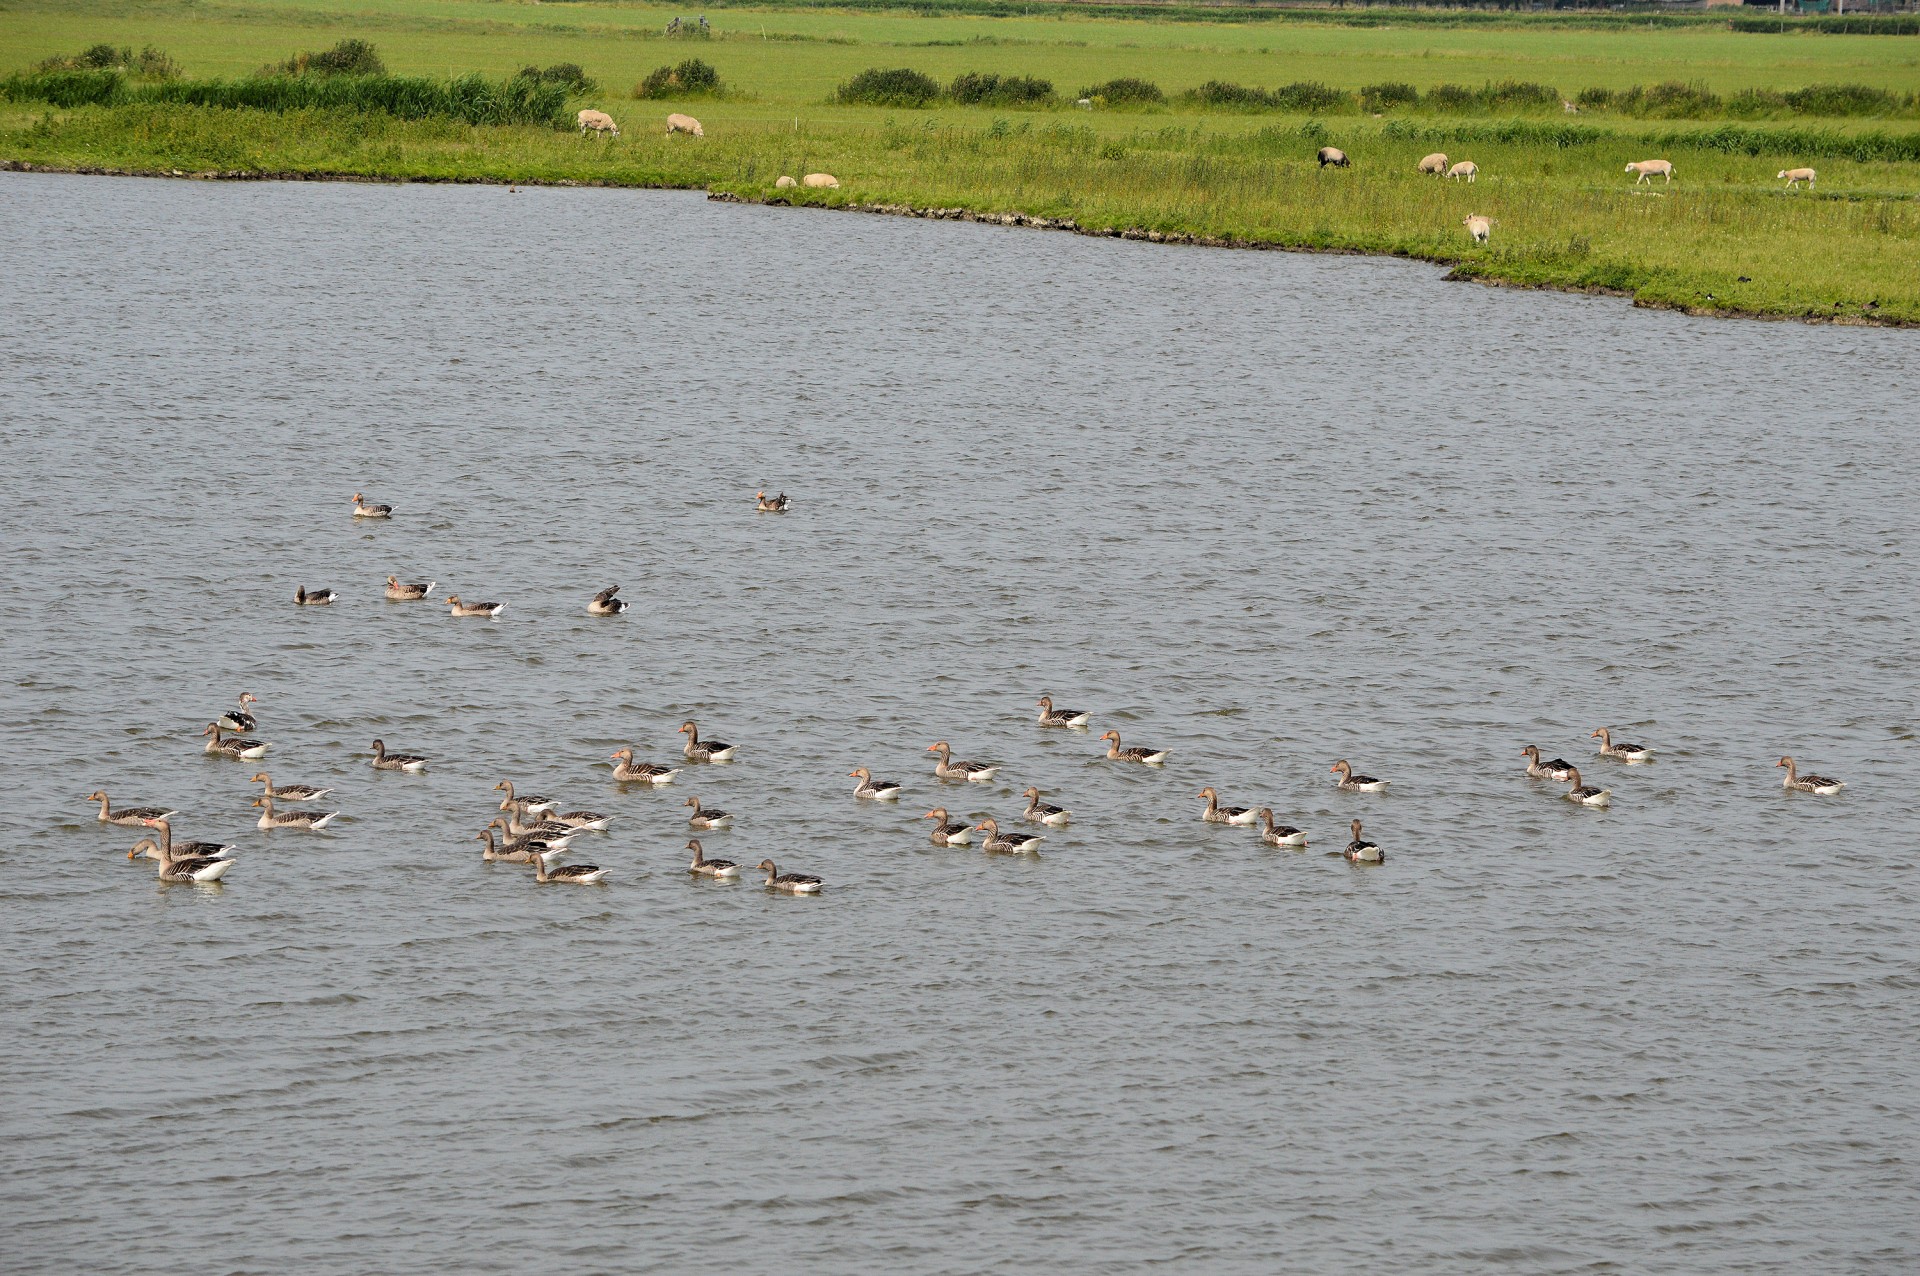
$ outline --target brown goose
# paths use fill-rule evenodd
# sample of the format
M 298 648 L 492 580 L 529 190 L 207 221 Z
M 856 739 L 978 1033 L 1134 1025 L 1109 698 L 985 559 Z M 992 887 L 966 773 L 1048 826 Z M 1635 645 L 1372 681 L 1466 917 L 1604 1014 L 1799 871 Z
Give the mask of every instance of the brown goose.
M 702 742 L 699 737 L 697 725 L 693 720 L 686 720 L 677 732 L 688 736 L 682 753 L 689 762 L 706 763 L 731 761 L 737 747 L 717 740 Z
M 540 857 L 549 858 L 557 857 L 563 852 L 558 848 L 544 848 L 526 840 L 507 840 L 500 849 L 496 849 L 493 832 L 495 825 L 489 825 L 487 829 L 474 839 L 484 841 L 483 859 L 490 862 L 529 863 Z
M 362 494 L 357 492 L 353 496 L 353 514 L 354 518 L 386 519 L 391 517 L 392 507 L 388 505 L 366 503 Z
M 1390 782 L 1366 775 L 1356 775 L 1347 761 L 1343 759 L 1336 762 L 1330 769 L 1332 773 L 1340 775 L 1335 787 L 1345 791 L 1372 792 L 1382 792 L 1386 790 Z
M 1307 845 L 1307 836 L 1304 830 L 1288 825 L 1276 825 L 1271 808 L 1261 808 L 1258 814 L 1263 826 L 1261 836 L 1264 843 L 1277 847 L 1303 847 Z
M 1042 794 L 1036 787 L 1030 787 L 1022 794 L 1029 800 L 1022 817 L 1029 822 L 1052 826 L 1063 826 L 1071 819 L 1071 812 L 1065 808 L 1045 803 L 1041 800 Z
M 1386 862 L 1386 856 L 1378 845 L 1362 837 L 1362 822 L 1356 818 L 1350 825 L 1352 838 L 1341 854 L 1351 862 L 1357 863 L 1380 864 Z
M 123 826 L 152 826 L 158 821 L 166 820 L 178 813 L 174 810 L 157 807 L 141 807 L 123 808 L 118 811 L 111 810 L 108 795 L 98 790 L 86 796 L 87 801 L 98 801 L 102 806 L 97 818 L 99 822 Z
M 734 817 L 729 813 L 722 810 L 703 807 L 698 796 L 690 796 L 682 805 L 694 807 L 694 812 L 688 819 L 688 824 L 695 828 L 705 830 L 720 830 L 730 828 Z
M 771 889 L 789 894 L 806 894 L 819 893 L 823 885 L 822 879 L 816 876 L 794 873 L 780 874 L 772 860 L 768 859 L 761 862 L 757 867 L 768 875 L 763 884 Z
M 545 859 L 537 858 L 533 862 L 536 869 L 536 880 L 541 883 L 597 884 L 604 881 L 608 871 L 589 864 L 569 865 L 550 870 Z
M 1583 806 L 1599 808 L 1610 805 L 1611 790 L 1583 784 L 1579 770 L 1571 767 L 1568 777 L 1569 789 L 1564 795 L 1565 799 Z
M 237 849 L 236 844 L 192 840 L 174 844 L 169 820 L 161 819 L 154 822 L 151 827 L 158 832 L 159 849 L 175 859 L 188 858 L 221 858 Z
M 1119 760 L 1151 765 L 1162 765 L 1170 755 L 1170 750 L 1156 750 L 1139 747 L 1121 748 L 1121 735 L 1116 731 L 1108 731 L 1102 735 L 1101 740 L 1108 742 L 1109 746 L 1105 756 L 1111 760 Z
M 698 839 L 690 839 L 686 847 L 694 853 L 688 871 L 693 874 L 718 878 L 733 878 L 739 874 L 740 868 L 735 862 L 727 860 L 709 860 L 704 857 L 702 845 Z
M 1795 760 L 1790 756 L 1782 756 L 1776 766 L 1788 770 L 1782 787 L 1791 790 L 1826 795 L 1836 794 L 1846 786 L 1845 782 L 1816 774 L 1799 775 Z
M 257 703 L 257 698 L 246 692 L 241 692 L 237 700 L 237 708 L 225 712 L 216 720 L 223 730 L 238 733 L 244 733 L 258 729 L 258 722 L 254 715 L 247 711 L 247 706 L 252 703 Z
M 623 782 L 640 782 L 652 785 L 667 784 L 678 773 L 678 769 L 649 763 L 635 763 L 633 749 L 627 748 L 611 754 L 611 758 L 618 763 L 613 769 L 614 779 Z
M 252 800 L 253 806 L 262 808 L 262 814 L 256 826 L 264 830 L 291 828 L 315 831 L 323 830 L 340 812 L 322 812 L 307 810 L 275 810 L 272 795 L 263 795 Z
M 1197 795 L 1208 800 L 1201 817 L 1203 821 L 1234 825 L 1250 825 L 1256 822 L 1258 816 L 1256 811 L 1250 808 L 1220 807 L 1217 791 L 1209 785 Z
M 1613 743 L 1608 727 L 1596 728 L 1589 737 L 1601 739 L 1599 753 L 1603 756 L 1634 762 L 1643 762 L 1652 759 L 1652 751 L 1642 745 L 1627 743 Z
M 619 615 L 628 609 L 629 605 L 626 601 L 616 597 L 621 586 L 613 585 L 594 595 L 587 608 L 589 614 L 599 616 Z
M 513 782 L 509 779 L 504 779 L 494 786 L 495 791 L 503 791 L 505 795 L 497 809 L 504 811 L 513 810 L 518 803 L 529 815 L 548 815 L 558 808 L 554 800 L 541 795 L 517 795 Z
M 984 851 L 992 853 L 1024 853 L 1036 851 L 1039 843 L 1045 840 L 1044 835 L 1032 835 L 1015 832 L 1001 833 L 994 818 L 989 817 L 976 826 L 976 831 L 982 831 L 987 835 L 981 847 Z
M 251 776 L 251 782 L 263 783 L 267 795 L 279 800 L 300 801 L 315 800 L 334 791 L 332 787 L 321 787 L 299 784 L 275 785 L 268 774 L 263 772 Z
M 1540 761 L 1540 752 L 1537 746 L 1529 745 L 1522 750 L 1522 755 L 1528 758 L 1527 774 L 1531 777 L 1565 781 L 1573 768 L 1572 764 L 1561 758 L 1557 757 L 1545 762 Z
M 957 846 L 971 844 L 971 829 L 963 823 L 950 821 L 947 808 L 936 808 L 925 814 L 922 818 L 935 820 L 936 824 L 930 834 L 930 841 L 937 846 Z
M 952 761 L 950 745 L 942 741 L 928 747 L 928 751 L 940 753 L 940 758 L 933 771 L 939 778 L 961 780 L 982 783 L 990 781 L 1000 768 L 997 764 L 986 764 L 969 761 Z
M 265 742 L 248 738 L 226 737 L 218 723 L 210 723 L 202 734 L 210 738 L 203 752 L 237 759 L 255 759 L 263 755 L 270 746 Z
M 854 791 L 857 798 L 875 801 L 896 801 L 902 792 L 902 786 L 894 782 L 873 780 L 870 770 L 865 767 L 860 767 L 848 773 L 849 778 L 855 778 L 859 781 Z
M 393 574 L 386 579 L 385 597 L 391 600 L 402 601 L 411 601 L 424 599 L 429 596 L 438 583 L 433 581 L 421 583 L 402 583 Z
M 229 858 L 192 856 L 184 857 L 173 856 L 151 839 L 141 839 L 128 854 L 129 861 L 144 856 L 159 860 L 158 880 L 171 883 L 203 882 L 217 882 L 237 862 Z
M 772 513 L 787 513 L 791 507 L 789 498 L 783 493 L 769 499 L 763 490 L 756 493 L 757 503 L 757 512 Z
M 336 600 L 337 595 L 330 589 L 308 590 L 303 586 L 299 586 L 294 599 L 296 605 L 309 606 L 329 606 Z
M 1035 702 L 1041 711 L 1037 719 L 1039 726 L 1058 728 L 1086 728 L 1090 720 L 1090 712 L 1068 709 L 1056 709 L 1050 697 L 1043 695 Z
M 417 773 L 424 770 L 428 764 L 429 759 L 423 756 L 402 754 L 388 754 L 382 740 L 376 738 L 370 747 L 373 755 L 372 768 L 381 770 Z

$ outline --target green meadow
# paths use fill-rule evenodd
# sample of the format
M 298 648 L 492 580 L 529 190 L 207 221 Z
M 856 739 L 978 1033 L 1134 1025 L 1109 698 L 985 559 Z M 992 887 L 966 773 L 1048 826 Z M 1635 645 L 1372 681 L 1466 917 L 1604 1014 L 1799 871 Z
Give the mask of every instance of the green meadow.
M 1312 249 L 1393 253 L 1458 264 L 1463 274 L 1530 286 L 1615 289 L 1650 304 L 1713 312 L 1920 324 L 1920 37 L 1731 32 L 1723 21 L 1562 20 L 1550 15 L 1367 14 L 1367 26 L 1337 16 L 1212 15 L 1205 21 L 1119 19 L 1032 4 L 1033 17 L 817 8 L 779 3 L 705 10 L 712 38 L 666 38 L 665 23 L 703 10 L 655 5 L 406 0 L 108 0 L 95 4 L 21 0 L 0 11 L 0 76 L 99 44 L 165 50 L 187 80 L 232 79 L 351 36 L 373 42 L 390 73 L 443 81 L 476 72 L 499 81 L 523 67 L 577 63 L 598 85 L 565 105 L 605 109 L 623 125 L 619 139 L 583 138 L 568 129 L 336 109 L 261 110 L 138 100 L 138 87 L 116 105 L 61 106 L 28 97 L 0 103 L 0 159 L 50 168 L 332 174 L 405 179 L 574 182 L 699 188 L 830 205 L 887 203 L 1071 219 L 1079 226 Z M 872 67 L 918 69 L 943 85 L 969 71 L 1049 80 L 1055 94 L 1037 106 L 833 105 L 836 87 Z M 1304 81 L 1339 91 L 1340 101 L 1312 111 L 1217 106 L 1185 96 L 1211 81 L 1269 90 Z M 631 90 L 651 71 L 692 57 L 719 71 L 721 95 L 636 101 Z M 1169 100 L 1147 107 L 1077 109 L 1080 91 L 1120 76 L 1153 81 Z M 1687 87 L 1662 110 L 1599 105 L 1566 114 L 1557 99 L 1664 84 Z M 1548 86 L 1550 102 L 1472 102 L 1439 86 L 1478 90 L 1507 80 Z M 1417 175 L 1418 158 L 1435 149 L 1480 165 L 1474 185 Z M 1864 86 L 1845 115 L 1783 95 L 1814 85 Z M 1624 164 L 1658 155 L 1675 163 L 1674 184 L 1635 187 Z M 775 194 L 775 177 L 832 171 L 840 190 Z M 1370 111 L 1358 91 L 1384 82 L 1408 86 L 1420 98 Z M 706 138 L 666 137 L 659 121 L 675 109 L 699 116 Z M 1784 190 L 1773 174 L 1803 164 L 1819 169 L 1815 190 Z M 1490 244 L 1472 245 L 1460 223 L 1471 212 L 1496 219 Z M 1324 143 L 1350 152 L 1352 168 L 1319 170 L 1313 152 Z

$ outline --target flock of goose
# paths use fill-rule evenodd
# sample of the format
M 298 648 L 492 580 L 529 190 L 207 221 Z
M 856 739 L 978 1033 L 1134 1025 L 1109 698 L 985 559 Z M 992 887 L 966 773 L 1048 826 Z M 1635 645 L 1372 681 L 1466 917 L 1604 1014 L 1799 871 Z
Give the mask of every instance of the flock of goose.
M 537 883 L 601 884 L 609 871 L 592 864 L 553 865 L 581 833 L 607 831 L 615 817 L 586 809 L 562 811 L 552 798 L 516 792 L 511 779 L 494 786 L 503 796 L 486 828 L 475 836 L 485 861 L 530 865 Z M 154 858 L 162 882 L 217 883 L 233 868 L 235 844 L 173 840 L 171 821 L 179 812 L 168 807 L 113 807 L 105 790 L 95 790 L 86 800 L 100 803 L 99 822 L 152 830 L 129 850 L 127 859 Z M 308 802 L 327 797 L 334 788 L 302 784 L 276 784 L 264 770 L 250 777 L 264 788 L 251 802 L 259 811 L 258 828 L 323 831 L 341 812 L 275 807 L 275 802 Z M 935 821 L 928 837 L 938 847 L 968 846 L 977 831 L 987 853 L 1033 853 L 1047 835 L 1004 830 L 992 815 L 974 824 L 952 819 L 947 806 L 935 806 L 920 818 Z M 247 734 L 258 729 L 254 696 L 243 691 L 235 704 L 203 729 L 204 753 L 249 762 L 263 757 L 270 745 Z M 1198 818 L 1207 823 L 1260 827 L 1260 840 L 1276 848 L 1304 849 L 1309 835 L 1299 827 L 1276 822 L 1272 808 L 1226 806 L 1210 785 L 1196 795 L 1206 803 Z M 1577 765 L 1557 756 L 1543 761 L 1537 745 L 1522 749 L 1527 777 L 1565 783 L 1564 799 L 1584 808 L 1610 806 L 1612 789 L 1586 784 Z M 1001 765 L 954 758 L 949 742 L 939 740 L 926 749 L 937 756 L 932 773 L 939 782 L 988 783 L 1001 771 Z M 612 778 L 621 785 L 669 785 L 682 768 L 637 761 L 631 748 L 612 753 Z M 687 719 L 679 728 L 685 765 L 726 764 L 734 759 L 738 746 L 700 736 L 696 722 Z M 818 894 L 824 885 L 819 876 L 781 872 L 770 858 L 757 864 L 768 890 L 797 895 Z M 1170 750 L 1124 745 L 1117 730 L 1102 733 L 1106 760 L 1157 767 L 1167 762 Z M 1029 786 L 1019 821 L 1055 829 L 1069 824 L 1070 810 L 1045 802 L 1041 789 Z M 1842 781 L 1800 772 L 1793 757 L 1781 756 L 1786 790 L 1831 796 L 1846 787 Z M 877 780 L 863 765 L 849 772 L 856 801 L 898 801 L 905 789 L 898 782 Z M 1039 727 L 1083 731 L 1091 724 L 1091 712 L 1060 708 L 1045 694 L 1036 701 Z M 1648 763 L 1654 752 L 1644 745 L 1615 741 L 1605 726 L 1592 731 L 1601 758 L 1628 764 Z M 689 874 L 717 879 L 737 879 L 743 867 L 731 860 L 707 858 L 700 839 L 689 839 Z M 373 770 L 418 774 L 430 764 L 426 756 L 388 752 L 383 740 L 374 739 L 369 748 Z M 1349 824 L 1350 841 L 1335 854 L 1355 864 L 1383 865 L 1387 852 L 1363 836 L 1363 822 L 1356 817 Z M 1355 772 L 1348 759 L 1332 762 L 1336 790 L 1351 793 L 1384 793 L 1390 781 Z M 731 829 L 734 816 L 690 796 L 687 826 L 696 833 Z M 436 582 L 404 583 L 389 575 L 385 595 L 396 602 L 428 598 Z M 618 615 L 628 608 L 615 585 L 597 593 L 587 605 L 591 615 Z M 447 597 L 453 615 L 497 616 L 505 604 Z M 355 519 L 390 519 L 391 506 L 368 503 L 356 492 L 352 506 Z M 329 605 L 337 597 L 331 589 L 309 590 L 302 586 L 294 599 L 301 605 Z M 784 493 L 771 498 L 756 492 L 757 512 L 786 513 L 791 505 Z

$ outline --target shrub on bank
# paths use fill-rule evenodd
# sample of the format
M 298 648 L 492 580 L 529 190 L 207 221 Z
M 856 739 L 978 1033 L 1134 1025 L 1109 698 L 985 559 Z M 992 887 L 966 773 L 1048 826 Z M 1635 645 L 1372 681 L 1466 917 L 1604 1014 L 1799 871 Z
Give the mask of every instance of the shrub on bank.
M 715 68 L 699 59 L 688 59 L 672 66 L 664 66 L 654 69 L 633 91 L 633 97 L 644 99 L 715 95 L 722 91 L 721 80 Z
M 875 68 L 861 72 L 838 88 L 834 100 L 839 103 L 899 107 L 925 107 L 940 97 L 941 90 L 939 84 L 923 73 L 908 68 L 890 69 Z
M 1051 81 L 1025 76 L 1002 76 L 994 73 L 969 72 L 956 77 L 948 89 L 948 95 L 954 102 L 964 105 L 1025 106 L 1046 104 L 1054 98 L 1054 87 Z
M 51 57 L 39 63 L 35 69 L 41 71 L 86 71 L 119 70 L 147 79 L 171 79 L 183 74 L 179 64 L 163 51 L 148 45 L 136 54 L 131 48 L 101 43 L 90 47 L 76 55 Z
M 1121 77 L 1082 90 L 1080 96 L 1085 99 L 1102 101 L 1109 106 L 1157 105 L 1166 103 L 1166 96 L 1157 84 L 1143 79 L 1131 77 Z
M 584 95 L 598 91 L 597 82 L 587 75 L 582 67 L 574 63 L 560 63 L 541 69 L 530 66 L 525 67 L 519 72 L 519 76 L 541 82 L 559 85 L 571 94 Z
M 1401 82 L 1384 82 L 1363 87 L 1358 93 L 1362 109 L 1370 113 L 1379 113 L 1392 108 L 1418 106 L 1419 94 L 1412 85 Z
M 325 75 L 377 76 L 386 74 L 385 65 L 370 42 L 356 38 L 342 39 L 328 50 L 297 53 L 280 64 L 262 69 L 262 74 L 304 75 L 308 74 Z

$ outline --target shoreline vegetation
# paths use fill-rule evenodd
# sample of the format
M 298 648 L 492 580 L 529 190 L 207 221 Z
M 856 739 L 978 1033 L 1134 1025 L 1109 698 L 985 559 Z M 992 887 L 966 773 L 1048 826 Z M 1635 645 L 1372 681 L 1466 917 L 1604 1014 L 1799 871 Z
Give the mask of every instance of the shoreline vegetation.
M 287 17 L 211 1 L 141 0 L 159 19 L 91 20 L 59 0 L 26 0 L 45 7 L 0 14 L 0 33 L 44 24 L 0 70 L 0 170 L 173 176 L 705 189 L 712 199 L 1025 226 L 1164 243 L 1400 256 L 1451 266 L 1450 279 L 1631 297 L 1635 304 L 1693 314 L 1920 327 L 1920 95 L 1901 85 L 1919 41 L 1827 35 L 1744 35 L 1692 21 L 1592 28 L 1504 13 L 1434 11 L 1430 18 L 1502 16 L 1515 40 L 1548 41 L 1514 63 L 1537 75 L 1542 47 L 1581 67 L 1620 40 L 1665 54 L 1664 41 L 1705 41 L 1726 60 L 1691 79 L 1613 80 L 1561 94 L 1567 74 L 1463 83 L 1459 61 L 1484 56 L 1471 30 L 1455 65 L 1427 68 L 1426 32 L 1287 20 L 1316 50 L 1287 64 L 1297 78 L 1256 77 L 1271 53 L 1140 46 L 1117 37 L 1167 35 L 1169 24 L 1075 14 L 1050 21 L 933 17 L 863 6 L 830 12 L 773 3 L 713 10 L 737 26 L 787 18 L 818 46 L 736 39 L 670 9 L 559 3 L 530 11 L 646 24 L 647 36 L 606 59 L 604 43 L 539 28 L 502 32 L 498 14 L 528 7 L 380 0 L 382 32 L 417 22 L 404 39 L 343 39 L 330 50 L 244 40 L 215 59 L 178 43 L 193 23 L 229 24 L 234 38 Z M 1764 78 L 1784 39 L 1830 73 Z M 1417 171 L 1433 151 L 1478 165 L 1472 183 Z M 621 137 L 581 137 L 572 119 L 581 107 L 611 112 Z M 1674 182 L 1637 183 L 1625 166 L 1655 156 L 1673 161 Z M 328 8 L 340 0 L 291 0 L 295 19 L 363 20 Z M 1376 77 L 1362 78 L 1342 61 L 1352 41 L 1373 42 Z M 776 189 L 776 177 L 831 171 L 839 189 Z M 666 135 L 668 111 L 699 115 L 705 138 Z M 1252 29 L 1209 21 L 1196 37 L 1242 42 Z M 1815 189 L 1785 187 L 1776 172 L 1817 167 Z M 1352 167 L 1321 168 L 1314 157 L 1322 145 L 1347 151 Z M 115 42 L 58 42 L 63 31 L 88 26 Z M 1047 27 L 1059 43 L 984 34 Z M 1476 244 L 1462 222 L 1492 218 L 1491 240 Z M 824 34 L 867 24 L 870 41 Z M 959 30 L 972 38 L 907 42 Z

